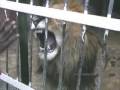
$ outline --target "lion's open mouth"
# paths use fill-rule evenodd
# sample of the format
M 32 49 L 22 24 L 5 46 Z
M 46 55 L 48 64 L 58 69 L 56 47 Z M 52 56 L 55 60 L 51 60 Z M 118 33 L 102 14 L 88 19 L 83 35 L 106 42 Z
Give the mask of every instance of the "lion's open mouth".
M 53 60 L 57 55 L 61 45 L 62 40 L 61 36 L 61 32 L 60 34 L 59 30 L 54 30 L 56 31 L 52 30 L 48 30 L 48 34 L 47 49 L 47 60 Z M 39 43 L 40 41 L 39 50 L 39 55 L 40 59 L 44 60 L 45 58 L 45 54 L 44 56 L 45 52 L 45 20 L 44 19 L 40 21 L 35 23 L 35 22 L 32 23 L 31 28 L 34 32 L 35 30 L 34 34 L 35 32 L 35 37 L 38 38 Z
M 48 30 L 48 35 L 47 48 L 47 53 L 50 53 L 54 51 L 57 46 L 56 40 L 54 34 L 55 33 L 53 33 L 49 31 Z M 40 51 L 43 52 L 44 52 L 45 48 L 44 49 L 45 45 L 45 41 L 44 43 L 45 39 L 45 30 L 41 30 L 41 32 L 37 33 L 37 36 L 40 41 Z
M 48 31 L 48 35 L 47 48 L 47 59 L 50 60 L 54 58 L 57 54 L 58 52 L 58 48 L 56 40 L 56 38 L 53 32 Z M 40 43 L 39 49 L 40 49 L 39 55 L 41 59 L 44 59 L 45 45 L 45 30 L 44 29 L 40 29 L 39 32 L 36 32 L 37 38 L 39 39 Z

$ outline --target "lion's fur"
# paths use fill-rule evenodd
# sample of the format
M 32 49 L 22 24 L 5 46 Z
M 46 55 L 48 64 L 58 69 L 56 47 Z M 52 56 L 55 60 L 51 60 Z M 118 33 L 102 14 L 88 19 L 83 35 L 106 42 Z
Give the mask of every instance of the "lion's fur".
M 64 85 L 69 89 L 66 90 L 75 90 L 76 85 L 79 66 L 80 60 L 80 36 L 82 25 L 81 25 L 74 23 L 67 22 L 66 27 L 67 28 L 65 32 L 65 37 L 64 50 L 64 54 L 63 52 L 64 57 L 63 76 L 63 81 Z M 91 31 L 93 30 L 87 30 L 85 37 L 85 61 L 83 67 L 83 72 L 86 73 L 93 73 L 94 71 L 95 64 L 96 62 L 96 58 L 97 52 L 100 47 L 99 39 L 98 38 L 94 32 Z M 59 50 L 59 54 L 55 57 L 53 61 L 48 62 L 48 73 L 47 75 L 48 81 L 51 81 L 49 82 L 54 84 L 52 85 L 56 85 L 58 84 L 58 80 L 60 68 L 61 67 L 60 60 L 60 52 Z M 59 32 L 61 36 L 62 34 L 60 33 L 62 33 L 60 29 L 60 20 L 58 20 L 50 19 L 49 23 L 48 24 L 48 30 L 50 30 L 56 35 L 58 35 L 54 33 Z M 73 6 L 68 6 L 69 10 L 76 11 L 78 12 L 83 11 L 83 5 L 81 8 L 80 5 L 73 3 L 73 5 L 69 3 L 68 5 L 72 5 Z M 55 8 L 62 9 L 64 4 L 57 4 L 53 6 Z M 82 78 L 86 78 L 82 80 L 88 80 L 88 78 L 84 77 Z M 87 81 L 90 83 L 92 83 L 92 81 Z M 86 83 L 86 85 L 90 85 L 88 84 Z M 80 89 L 83 90 L 85 89 Z M 92 90 L 94 89 L 89 89 Z

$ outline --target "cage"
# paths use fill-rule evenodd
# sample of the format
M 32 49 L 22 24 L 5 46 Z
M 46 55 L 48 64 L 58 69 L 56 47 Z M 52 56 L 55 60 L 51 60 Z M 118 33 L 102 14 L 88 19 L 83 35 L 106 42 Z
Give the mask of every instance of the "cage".
M 12 1 L 0 0 L 1 15 L 0 16 L 1 20 L 0 24 L 2 24 L 5 18 L 15 19 L 17 26 L 17 31 L 18 35 L 17 39 L 5 52 L 1 54 L 0 59 L 0 67 L 2 71 L 0 75 L 0 79 L 3 81 L 0 81 L 0 90 L 12 90 L 16 89 L 25 90 L 42 90 L 40 89 L 47 90 L 109 90 L 113 90 L 114 87 L 116 90 L 120 89 L 119 85 L 120 81 L 119 72 L 120 65 L 119 58 L 119 45 L 115 47 L 112 43 L 114 39 L 111 42 L 112 36 L 119 36 L 119 33 L 116 33 L 120 30 L 119 9 L 119 0 L 95 0 L 97 1 L 91 0 L 82 0 L 80 1 L 76 0 L 77 5 L 82 5 L 82 12 L 71 11 L 69 9 L 69 5 L 71 6 L 69 2 L 70 1 L 74 3 L 74 0 L 55 0 L 51 1 L 47 0 L 35 0 L 37 1 L 31 0 L 22 0 L 16 1 L 10 0 Z M 84 66 L 82 66 L 86 63 L 84 59 L 89 58 L 94 59 L 90 56 L 98 53 L 95 61 L 97 62 L 92 62 L 92 65 L 88 64 Z M 70 25 L 74 25 L 80 29 L 81 29 L 81 32 L 73 31 L 70 29 L 66 31 L 68 23 L 72 23 Z M 54 31 L 54 33 L 49 29 L 55 26 L 48 27 L 55 22 L 61 31 L 61 33 Z M 97 53 L 96 50 L 97 44 L 93 45 L 96 41 L 98 45 L 97 39 L 94 39 L 94 34 L 100 38 L 99 42 L 101 46 Z M 59 7 L 55 6 L 58 9 L 53 8 L 51 3 L 55 4 L 63 1 L 63 7 L 59 9 Z M 50 63 L 52 59 L 57 58 L 53 56 L 52 57 L 53 53 L 57 57 L 59 51 L 59 62 Z M 86 70 L 93 66 L 93 64 L 96 66 L 91 70 L 95 70 L 93 71 L 87 72 L 82 69 Z M 57 82 L 53 83 L 54 82 L 47 82 L 48 78 L 53 80 L 57 78 Z M 85 46 L 89 42 L 94 47 L 89 47 Z M 94 78 L 94 88 L 90 86 Z M 48 73 L 55 72 L 52 78 Z M 87 53 L 86 49 L 92 49 L 93 51 Z M 71 62 L 77 63 L 74 65 L 69 66 Z M 38 68 L 43 73 L 37 73 Z M 70 38 L 71 35 L 74 34 L 74 38 Z M 71 74 L 70 69 L 64 69 L 67 68 L 73 69 Z M 71 41 L 67 43 L 69 37 Z M 75 61 L 70 61 L 71 57 Z M 108 36 L 109 34 L 111 39 L 109 40 Z M 72 47 L 71 46 L 75 44 L 73 43 L 78 44 Z M 79 35 L 79 38 L 76 39 L 77 35 Z M 90 36 L 90 40 L 86 35 Z M 68 74 L 68 77 L 63 76 Z M 56 67 L 50 67 L 50 65 L 54 66 Z M 53 19 L 53 23 L 50 23 L 52 20 Z M 71 51 L 70 55 L 67 54 Z M 86 43 L 86 39 L 89 40 Z M 66 48 L 70 46 L 72 48 Z M 44 60 L 39 61 L 43 58 Z M 73 33 L 68 33 L 71 31 Z M 94 31 L 92 33 L 89 31 Z M 73 6 L 76 7 L 76 4 Z M 57 36 L 52 35 L 56 34 Z M 88 57 L 85 56 L 88 54 Z M 71 27 L 73 30 L 75 29 Z M 76 58 L 78 61 L 76 62 Z M 70 62 L 66 63 L 68 61 Z

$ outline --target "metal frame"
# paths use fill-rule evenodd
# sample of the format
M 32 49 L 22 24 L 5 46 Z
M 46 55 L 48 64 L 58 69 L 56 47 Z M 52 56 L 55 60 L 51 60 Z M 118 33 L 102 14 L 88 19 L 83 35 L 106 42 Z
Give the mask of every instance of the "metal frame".
M 47 51 L 48 27 L 48 18 L 53 18 L 76 23 L 83 24 L 83 32 L 81 34 L 81 43 L 82 41 L 81 47 L 81 51 L 84 51 L 84 38 L 83 38 L 85 34 L 86 30 L 86 25 L 95 26 L 93 27 L 98 27 L 106 29 L 104 36 L 104 39 L 106 43 L 106 36 L 108 36 L 109 30 L 118 31 L 120 31 L 120 20 L 118 19 L 111 18 L 112 11 L 114 2 L 114 0 L 110 0 L 108 10 L 107 17 L 92 15 L 88 14 L 87 9 L 89 1 L 90 0 L 86 0 L 85 2 L 85 6 L 84 13 L 80 13 L 76 12 L 67 11 L 67 0 L 65 0 L 65 5 L 64 10 L 55 9 L 51 8 L 49 8 L 49 0 L 46 1 L 46 7 L 36 6 L 34 6 L 32 5 L 15 2 L 2 0 L 1 2 L 0 0 L 0 7 L 3 8 L 12 10 L 24 13 L 33 14 L 46 17 L 45 37 L 45 55 L 43 75 L 44 83 L 43 81 L 44 89 L 45 90 L 46 90 L 46 82 L 47 64 Z M 25 88 L 26 86 L 26 90 L 34 90 L 32 88 L 28 87 L 25 85 L 17 81 L 12 79 L 8 76 L 7 76 L 2 73 L 0 76 L 0 80 L 1 79 L 6 82 L 11 84 L 20 89 L 23 90 L 25 90 Z M 63 68 L 61 68 L 59 80 L 58 90 L 62 90 L 62 78 Z M 63 46 L 62 44 L 61 51 L 61 62 L 60 60 L 61 66 L 62 66 L 64 62 L 64 59 L 62 54 L 64 53 L 63 48 L 64 50 L 64 45 Z M 30 76 L 30 81 L 32 84 L 32 72 L 31 74 L 32 66 L 32 58 L 31 56 L 30 64 L 30 69 L 31 69 L 29 74 Z M 79 77 L 77 85 L 76 90 L 79 90 L 80 82 L 80 77 Z M 65 27 L 64 29 L 65 22 L 63 22 L 63 39 L 64 41 L 64 33 Z M 80 59 L 83 61 L 84 57 L 84 53 L 83 53 Z M 79 76 L 81 76 L 82 69 L 79 69 Z M 19 85 L 25 87 L 22 89 L 21 88 L 23 87 L 19 87 Z M 14 83 L 18 83 L 18 85 L 14 85 Z M 32 47 L 32 43 L 31 44 L 30 48 L 31 47 Z M 32 42 L 32 38 L 31 37 L 31 42 Z M 64 44 L 64 42 L 63 40 L 63 44 Z M 31 48 L 31 50 L 32 53 L 32 50 Z M 71 17 L 72 15 L 72 19 Z

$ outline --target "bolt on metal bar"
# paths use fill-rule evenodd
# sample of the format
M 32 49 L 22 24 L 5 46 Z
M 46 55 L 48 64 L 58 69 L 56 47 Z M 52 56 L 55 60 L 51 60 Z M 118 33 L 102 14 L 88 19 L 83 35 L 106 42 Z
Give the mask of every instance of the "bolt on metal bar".
M 46 90 L 47 90 L 46 87 L 46 80 L 47 76 L 46 78 L 47 72 L 47 54 L 48 48 L 47 50 L 48 42 L 48 18 L 46 16 L 45 21 L 45 39 L 44 44 L 45 42 L 44 49 L 45 47 L 44 54 L 44 59 L 45 57 L 43 68 L 43 89 Z M 46 0 L 46 4 L 45 7 L 48 8 L 49 6 L 49 0 Z
M 111 18 L 112 13 L 114 4 L 114 0 L 109 0 L 109 4 L 108 9 L 107 18 Z M 105 30 L 104 37 L 104 43 L 105 43 L 109 33 L 109 30 Z
M 83 25 L 81 30 L 80 37 L 80 64 L 78 74 L 78 79 L 76 87 L 76 90 L 80 90 L 81 79 L 82 73 L 82 67 L 84 63 L 85 55 L 85 51 L 84 44 L 85 40 L 84 36 L 85 38 L 86 29 L 86 25 Z M 89 0 L 85 0 L 84 9 L 84 13 L 85 15 L 88 14 L 88 6 Z

